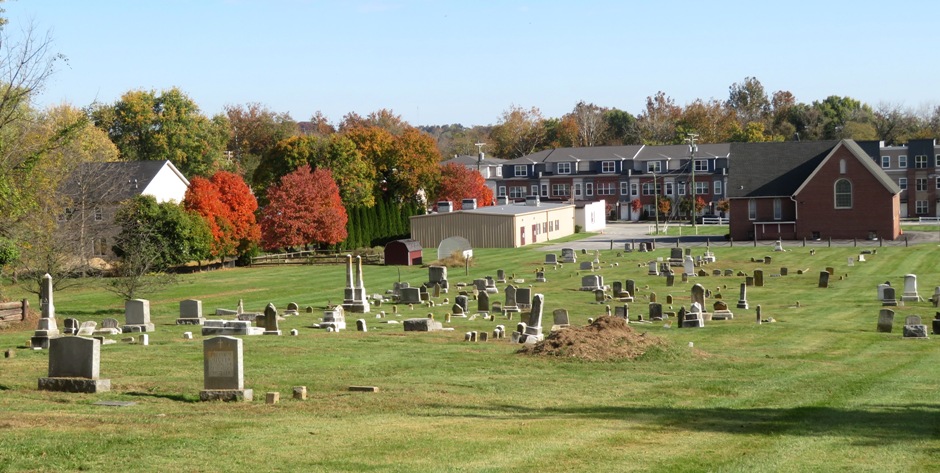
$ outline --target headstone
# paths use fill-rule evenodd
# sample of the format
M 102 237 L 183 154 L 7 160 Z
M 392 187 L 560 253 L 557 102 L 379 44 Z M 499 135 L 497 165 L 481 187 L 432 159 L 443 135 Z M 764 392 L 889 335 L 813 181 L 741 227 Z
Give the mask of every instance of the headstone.
M 670 273 L 666 275 L 666 286 L 669 287 L 673 287 L 675 282 L 675 278 L 674 274 Z M 687 280 L 687 276 L 683 272 L 683 276 L 686 276 L 685 278 L 683 279 Z
M 532 298 L 532 308 L 529 317 L 528 323 L 524 325 L 524 329 L 513 332 L 512 340 L 514 343 L 533 344 L 544 339 L 541 326 L 542 322 L 544 297 L 542 294 L 535 294 Z
M 520 310 L 516 299 L 517 293 L 516 288 L 512 285 L 508 285 L 505 290 L 505 302 L 502 306 L 502 310 L 505 312 L 519 312 Z
M 618 281 L 614 281 L 612 284 L 612 288 L 613 296 L 616 297 L 620 297 L 623 292 L 623 286 L 622 282 Z
M 413 331 L 426 332 L 443 330 L 442 323 L 429 318 L 413 318 L 404 320 L 403 324 L 404 332 Z
M 734 276 L 734 270 L 732 269 L 725 269 L 723 275 L 727 277 L 728 276 Z
M 307 400 L 307 386 L 296 386 L 292 388 L 293 399 L 298 400 Z
M 334 331 L 346 330 L 345 313 L 344 306 L 336 306 L 325 310 L 324 309 L 322 321 L 318 324 L 313 325 L 316 328 L 321 328 Z M 393 306 L 394 309 L 397 306 Z
M 694 284 L 691 289 L 691 303 L 698 303 L 700 307 L 704 307 L 705 303 L 705 291 L 704 287 L 700 284 Z
M 200 393 L 200 400 L 205 401 L 215 400 L 230 401 L 251 401 L 253 396 L 253 390 L 244 388 L 244 374 L 243 341 L 238 338 L 227 336 L 219 336 L 204 340 L 203 346 L 204 356 L 204 388 Z
M 355 258 L 355 265 L 354 267 L 352 255 L 348 254 L 346 256 L 347 263 L 346 286 L 344 290 L 344 300 L 342 305 L 344 310 L 355 313 L 370 313 L 370 305 L 366 295 L 366 290 L 364 286 L 361 256 L 357 255 Z M 418 302 L 420 302 L 420 292 L 418 295 Z
M 63 321 L 63 326 L 62 333 L 66 335 L 76 335 L 78 332 L 80 326 L 80 322 L 74 318 L 65 318 Z
M 753 271 L 754 283 L 754 287 L 763 287 L 764 283 L 764 271 L 761 269 L 756 269 Z
M 595 302 L 602 303 L 606 301 L 606 294 L 604 290 L 602 289 L 595 289 L 594 292 L 595 298 Z
M 416 287 L 408 287 L 400 289 L 400 296 L 399 303 L 406 304 L 416 304 L 421 302 L 420 289 Z
M 505 271 L 502 269 L 498 269 L 497 271 L 497 275 L 496 282 L 501 283 L 505 283 L 506 281 Z
M 532 297 L 531 288 L 526 287 L 524 288 L 517 288 L 516 293 L 517 306 L 518 306 L 522 309 L 530 308 L 532 304 Z
M 487 314 L 490 310 L 489 293 L 483 292 L 478 295 L 477 301 L 477 311 L 481 313 Z
M 650 261 L 648 264 L 648 275 L 654 276 L 658 276 L 659 274 L 659 267 L 658 262 L 654 261 Z
M 264 328 L 260 327 L 252 327 L 251 322 L 246 320 L 208 320 L 203 324 L 201 332 L 203 336 L 214 335 L 222 335 L 226 336 L 237 335 L 260 335 L 264 332 Z
M 773 251 L 785 251 L 782 245 L 782 241 L 780 240 L 776 240 L 774 243 L 774 247 Z
M 740 283 L 740 292 L 739 299 L 737 303 L 736 307 L 740 309 L 748 309 L 748 303 L 746 297 L 747 286 L 746 283 Z
M 625 282 L 625 290 L 629 293 L 631 297 L 636 297 L 636 284 L 635 280 L 631 279 L 627 279 Z
M 299 305 L 295 302 L 291 302 L 287 305 L 284 316 L 289 316 L 298 315 L 299 313 Z
M 907 317 L 903 329 L 903 338 L 918 338 L 927 339 L 927 330 L 926 325 L 922 324 L 921 317 L 914 315 Z
M 883 293 L 882 306 L 897 306 L 898 302 L 896 297 L 895 288 L 889 286 L 883 287 Z
M 576 259 L 575 251 L 571 248 L 562 248 L 562 263 L 573 263 L 577 262 L 577 257 Z
M 123 333 L 140 332 L 153 332 L 155 329 L 154 324 L 150 322 L 150 305 L 149 300 L 141 299 L 134 299 L 125 301 L 125 324 L 122 328 Z
M 564 327 L 568 327 L 570 324 L 568 312 L 566 309 L 555 309 L 553 312 L 553 331 L 557 327 L 559 328 Z
M 548 265 L 550 264 L 553 265 L 557 264 L 557 257 L 554 253 L 550 253 L 545 255 L 545 264 Z
M 919 301 L 920 299 L 917 288 L 917 275 L 912 274 L 905 275 L 904 287 L 904 291 L 901 298 L 902 301 Z
M 51 275 L 45 274 L 42 279 L 40 287 L 40 299 L 41 317 L 38 323 L 37 328 L 30 340 L 32 348 L 39 348 L 48 349 L 50 340 L 60 335 L 55 318 L 55 310 L 53 298 L 53 283 Z
M 97 324 L 96 322 L 92 321 L 86 321 L 81 324 L 76 334 L 78 336 L 86 337 L 90 337 L 94 334 Z
M 655 292 L 650 292 L 648 296 L 649 303 L 650 302 L 657 302 L 657 296 Z
M 895 314 L 893 310 L 889 309 L 881 309 L 879 312 L 879 316 L 877 324 L 877 331 L 884 333 L 891 333 L 893 329 L 893 320 Z
M 648 306 L 648 315 L 650 320 L 662 320 L 663 316 L 662 304 L 655 302 L 650 302 Z
M 673 303 L 673 297 L 671 294 L 667 294 L 666 297 L 665 303 L 668 305 L 672 305 Z
M 362 332 L 368 332 L 366 321 L 365 319 L 357 319 L 356 323 L 357 329 L 357 331 Z
M 104 334 L 115 335 L 121 333 L 120 324 L 117 319 L 111 318 L 104 318 L 98 328 L 95 332 L 95 334 Z
M 783 276 L 787 276 L 788 274 L 788 268 L 786 267 L 781 267 L 780 270 L 780 275 Z
M 468 304 L 469 298 L 465 295 L 459 295 L 455 297 L 455 304 L 461 308 L 460 313 L 465 314 L 469 312 Z
M 486 283 L 485 292 L 489 294 L 498 294 L 498 289 L 496 285 L 496 281 L 490 276 L 486 276 L 485 279 Z
M 826 267 L 826 273 L 827 271 L 830 275 L 834 275 L 834 267 Z
M 847 258 L 847 266 L 851 266 L 850 267 L 854 266 L 855 260 L 855 258 L 851 256 L 850 256 L 848 257 Z
M 53 338 L 49 340 L 49 347 L 48 376 L 38 379 L 38 389 L 48 391 L 87 393 L 105 392 L 110 390 L 110 379 L 99 379 L 101 342 L 97 339 L 77 336 Z
M 176 325 L 202 325 L 205 321 L 202 310 L 202 300 L 188 299 L 180 301 L 179 306 L 179 317 L 176 321 Z
M 683 262 L 683 273 L 689 276 L 694 276 L 695 274 L 694 259 L 690 256 L 686 256 Z
M 264 335 L 273 335 L 280 336 L 282 333 L 278 325 L 278 315 L 277 310 L 273 303 L 269 303 L 265 308 L 263 321 L 264 325 Z
M 940 312 L 935 313 L 935 317 L 932 321 L 932 326 L 933 334 L 938 335 L 940 335 Z
M 745 279 L 746 286 L 751 287 L 755 286 L 754 285 L 754 277 L 752 276 L 746 276 Z
M 727 303 L 721 300 L 717 300 L 713 305 L 713 308 L 711 318 L 713 320 L 728 320 L 733 319 L 733 313 L 729 309 Z
M 588 271 L 593 271 L 594 267 L 594 263 L 592 262 L 585 261 L 580 263 L 579 269 L 583 271 L 587 270 Z
M 829 284 L 829 279 L 830 273 L 827 271 L 821 271 L 819 275 L 818 286 L 820 288 L 828 288 Z
M 614 316 L 625 319 L 625 320 L 629 321 L 629 305 L 625 304 L 621 306 L 616 306 L 614 309 Z

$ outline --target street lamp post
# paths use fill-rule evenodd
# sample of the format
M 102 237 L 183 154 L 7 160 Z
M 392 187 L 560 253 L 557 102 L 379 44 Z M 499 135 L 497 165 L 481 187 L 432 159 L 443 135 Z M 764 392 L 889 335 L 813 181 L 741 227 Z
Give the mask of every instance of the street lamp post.
M 654 196 L 654 204 L 653 208 L 655 217 L 655 235 L 659 235 L 659 202 L 658 189 L 656 181 L 656 174 L 654 170 L 652 173 L 653 178 Z
M 698 137 L 698 134 L 692 133 L 687 134 L 689 145 L 690 158 L 691 180 L 691 203 L 692 225 L 696 235 L 698 235 L 696 223 L 696 206 L 697 202 L 696 200 L 695 177 L 695 154 L 697 151 L 697 147 L 694 140 Z

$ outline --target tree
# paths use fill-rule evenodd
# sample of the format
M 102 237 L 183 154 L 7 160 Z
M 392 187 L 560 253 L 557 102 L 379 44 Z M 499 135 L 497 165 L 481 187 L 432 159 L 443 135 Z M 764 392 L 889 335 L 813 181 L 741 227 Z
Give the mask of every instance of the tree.
M 224 262 L 226 257 L 243 255 L 250 251 L 260 239 L 260 229 L 255 219 L 255 213 L 257 202 L 250 189 L 241 177 L 231 172 L 219 171 L 209 179 L 196 177 L 191 180 L 184 199 L 185 209 L 198 213 L 206 222 L 213 237 L 212 255 L 220 258 Z
M 605 120 L 607 123 L 608 139 L 608 143 L 612 145 L 627 145 L 642 144 L 638 132 L 636 118 L 628 112 L 614 108 L 609 110 L 605 114 Z
M 606 110 L 592 103 L 586 103 L 582 100 L 576 104 L 571 114 L 577 126 L 578 145 L 584 147 L 590 147 L 599 145 L 603 142 L 607 131 L 607 124 L 605 117 Z
M 339 189 L 329 170 L 323 169 L 312 171 L 310 165 L 302 165 L 295 171 L 282 177 L 278 185 L 269 187 L 267 193 L 268 204 L 262 211 L 261 221 L 262 231 L 262 247 L 268 250 L 287 247 L 295 247 L 315 243 L 321 246 L 337 244 L 347 238 L 347 213 L 342 204 Z
M 528 110 L 512 104 L 509 109 L 504 111 L 499 122 L 491 131 L 491 137 L 495 143 L 497 156 L 504 159 L 513 159 L 533 153 L 543 148 L 547 143 L 547 131 L 539 108 L 533 107 Z
M 646 110 L 637 119 L 637 125 L 643 143 L 650 145 L 677 144 L 676 125 L 682 113 L 681 108 L 675 104 L 674 100 L 661 91 L 655 95 L 647 98 Z
M 442 167 L 440 187 L 437 192 L 436 201 L 447 200 L 453 201 L 456 209 L 462 209 L 461 200 L 467 198 L 476 198 L 478 206 L 488 206 L 493 204 L 493 192 L 486 184 L 482 175 L 477 171 L 455 163 L 450 163 Z
M 342 134 L 354 143 L 359 152 L 375 172 L 375 181 L 374 194 L 377 199 L 393 199 L 401 202 L 412 201 L 423 201 L 421 193 L 434 189 L 440 176 L 440 153 L 433 138 L 417 129 L 409 126 L 398 137 L 384 128 L 376 126 L 356 126 L 347 128 Z
M 719 143 L 728 141 L 737 128 L 737 123 L 733 112 L 717 100 L 711 100 L 707 102 L 700 100 L 696 100 L 685 107 L 681 117 L 677 124 L 678 135 L 682 136 L 688 133 L 697 133 L 700 143 Z
M 177 87 L 162 92 L 138 90 L 127 92 L 113 105 L 100 106 L 93 111 L 93 117 L 97 126 L 106 131 L 119 150 L 123 160 L 170 160 L 186 176 L 207 176 L 226 166 L 223 156 L 226 144 L 229 140 L 228 121 L 223 115 L 210 119 L 201 114 L 197 105 Z
M 225 107 L 225 113 L 231 129 L 231 135 L 228 142 L 227 148 L 232 154 L 242 176 L 251 176 L 263 155 L 280 141 L 286 138 L 301 133 L 298 124 L 286 113 L 277 113 L 258 103 L 250 103 L 243 105 L 230 105 Z
M 212 239 L 208 226 L 199 215 L 187 211 L 179 204 L 171 202 L 157 203 L 153 196 L 140 195 L 124 203 L 116 214 L 115 222 L 121 229 L 113 249 L 120 259 L 115 266 L 115 278 L 111 278 L 109 289 L 127 299 L 134 299 L 141 293 L 155 290 L 171 282 L 172 278 L 162 273 L 171 267 L 194 261 L 198 261 L 208 257 Z
M 726 103 L 727 107 L 735 112 L 741 126 L 743 127 L 752 122 L 763 122 L 769 114 L 771 105 L 763 86 L 757 78 L 753 77 L 746 77 L 742 83 L 734 83 L 729 88 L 729 98 Z

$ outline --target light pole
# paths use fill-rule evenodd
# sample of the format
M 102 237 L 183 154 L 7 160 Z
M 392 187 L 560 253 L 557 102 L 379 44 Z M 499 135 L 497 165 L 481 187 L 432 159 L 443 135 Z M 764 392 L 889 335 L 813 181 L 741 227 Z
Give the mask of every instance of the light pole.
M 696 199 L 695 176 L 695 154 L 697 151 L 697 147 L 695 144 L 695 140 L 698 136 L 698 134 L 692 133 L 687 133 L 687 139 L 689 143 L 691 179 L 691 199 L 692 221 L 692 225 L 696 235 L 698 236 L 696 222 L 696 206 L 697 202 Z
M 652 173 L 653 178 L 654 196 L 654 209 L 653 207 L 655 218 L 655 235 L 658 235 L 659 231 L 659 215 L 658 217 L 659 209 L 659 202 L 658 189 L 656 181 L 656 174 L 654 170 Z

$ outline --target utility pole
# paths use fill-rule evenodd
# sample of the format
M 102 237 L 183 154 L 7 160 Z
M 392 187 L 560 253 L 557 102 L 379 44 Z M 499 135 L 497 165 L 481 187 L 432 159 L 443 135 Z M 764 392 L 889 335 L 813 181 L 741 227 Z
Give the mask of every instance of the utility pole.
M 689 144 L 691 177 L 691 203 L 692 225 L 696 235 L 698 235 L 696 223 L 696 210 L 697 200 L 695 184 L 695 154 L 697 151 L 697 147 L 695 144 L 695 139 L 700 135 L 693 133 L 687 133 L 687 140 Z
M 654 194 L 654 204 L 655 226 L 655 235 L 659 235 L 659 200 L 658 189 L 656 181 L 656 174 L 654 170 L 652 173 L 653 180 Z

